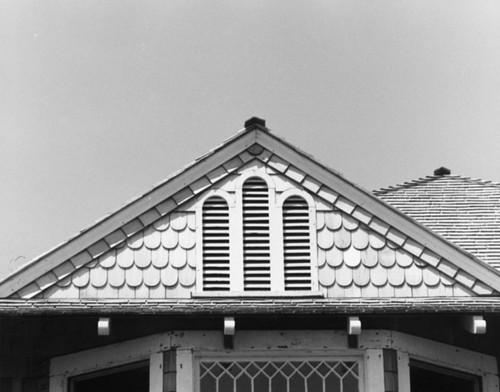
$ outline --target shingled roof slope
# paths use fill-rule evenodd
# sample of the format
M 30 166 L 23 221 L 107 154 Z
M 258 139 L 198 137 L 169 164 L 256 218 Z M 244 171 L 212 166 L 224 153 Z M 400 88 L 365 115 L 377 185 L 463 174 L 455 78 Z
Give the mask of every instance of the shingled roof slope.
M 435 175 L 404 183 L 396 186 L 374 191 L 375 195 L 445 238 L 471 253 L 480 259 L 487 262 L 500 271 L 500 183 L 491 182 L 457 175 Z

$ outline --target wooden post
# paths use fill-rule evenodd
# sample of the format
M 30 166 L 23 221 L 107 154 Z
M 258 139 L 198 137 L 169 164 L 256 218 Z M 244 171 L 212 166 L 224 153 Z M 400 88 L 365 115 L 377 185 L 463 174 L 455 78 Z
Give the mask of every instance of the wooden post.
M 191 349 L 177 349 L 176 372 L 177 370 L 176 379 L 176 392 L 194 392 L 194 383 L 193 360 L 193 354 Z
M 154 353 L 150 355 L 149 374 L 150 383 L 149 392 L 163 392 L 163 353 Z
M 383 349 L 366 349 L 364 353 L 366 370 L 365 373 L 365 391 L 370 392 L 384 392 L 384 377 L 383 354 Z
M 398 388 L 399 392 L 410 392 L 410 372 L 409 357 L 408 352 L 398 351 L 398 359 L 397 357 L 398 365 Z

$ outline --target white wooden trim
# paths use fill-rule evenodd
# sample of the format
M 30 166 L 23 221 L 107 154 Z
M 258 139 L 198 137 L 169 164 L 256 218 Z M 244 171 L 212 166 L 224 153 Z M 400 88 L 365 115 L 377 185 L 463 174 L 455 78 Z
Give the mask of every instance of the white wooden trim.
M 297 196 L 301 197 L 306 201 L 309 206 L 309 208 L 314 207 L 316 203 L 313 197 L 307 192 L 297 188 L 298 189 L 289 189 L 283 192 L 278 196 L 276 201 L 276 205 L 278 208 L 282 208 L 283 206 L 284 201 L 291 196 Z
M 409 357 L 408 353 L 400 351 L 397 354 L 398 381 L 398 392 L 411 392 L 410 383 L 410 376 Z
M 319 290 L 319 269 L 318 264 L 317 227 L 317 211 L 314 205 L 309 207 L 310 237 L 310 244 L 311 266 L 311 276 L 312 284 L 311 289 L 314 291 Z
M 146 337 L 96 348 L 53 358 L 50 367 L 50 376 L 57 376 L 61 375 L 68 376 L 75 376 L 81 374 L 93 372 L 104 369 L 146 360 L 148 360 L 151 354 L 159 352 L 163 349 L 161 336 L 156 335 Z
M 268 189 L 272 189 L 275 190 L 276 186 L 273 178 L 268 174 L 260 168 L 257 167 L 256 169 L 251 169 L 239 175 L 235 182 L 235 190 L 242 190 L 244 182 L 249 178 L 256 177 L 260 178 L 266 182 Z M 237 201 L 242 200 L 237 198 Z
M 411 358 L 433 363 L 441 366 L 450 367 L 467 372 L 475 374 L 488 373 L 497 374 L 497 362 L 495 357 L 473 351 L 407 334 L 395 331 L 381 330 L 366 330 L 359 336 L 359 344 L 360 348 L 389 348 L 408 353 Z
M 191 349 L 182 349 L 178 348 L 177 350 L 176 376 L 177 392 L 194 392 L 194 385 L 195 376 L 193 366 L 193 353 Z
M 241 133 L 227 141 L 214 152 L 198 160 L 190 166 L 183 170 L 180 174 L 168 179 L 149 192 L 131 201 L 115 212 L 99 221 L 92 226 L 68 241 L 40 256 L 1 282 L 0 287 L 0 298 L 7 297 L 18 290 L 77 254 L 122 226 L 170 197 L 187 186 L 191 182 L 196 180 L 223 164 L 230 157 L 234 157 L 256 143 L 257 138 L 255 131 Z
M 481 376 L 483 383 L 483 392 L 498 392 L 498 376 L 494 357 L 449 345 L 393 331 L 379 330 L 365 330 L 358 336 L 360 349 L 348 349 L 347 344 L 347 336 L 345 331 L 328 330 L 308 331 L 291 330 L 285 331 L 247 331 L 243 330 L 236 333 L 234 350 L 223 350 L 223 331 L 173 331 L 100 347 L 53 358 L 50 364 L 50 392 L 67 392 L 68 380 L 71 377 L 141 361 L 149 360 L 152 391 L 159 392 L 163 379 L 163 351 L 177 346 L 177 372 L 178 392 L 193 392 L 193 353 L 214 356 L 276 356 L 283 355 L 289 358 L 294 355 L 301 356 L 327 355 L 334 356 L 364 356 L 364 368 L 362 372 L 365 392 L 383 392 L 384 379 L 383 358 L 383 348 L 397 349 L 398 359 L 398 383 L 400 392 L 410 392 L 409 375 L 409 360 L 413 359 Z
M 423 362 L 472 374 L 482 377 L 483 388 L 483 392 L 498 392 L 498 387 L 492 390 L 493 386 L 498 384 L 498 378 L 497 361 L 495 357 L 473 351 L 442 343 L 394 331 L 379 331 L 369 330 L 364 332 L 359 336 L 359 344 L 360 348 L 390 348 L 398 351 L 398 382 L 400 386 L 400 392 L 408 392 L 410 388 L 409 381 L 409 363 L 410 359 L 418 360 Z M 404 373 L 399 373 L 401 368 Z
M 384 378 L 383 355 L 383 349 L 367 349 L 364 351 L 365 373 L 365 392 L 384 392 L 384 385 L 385 387 Z
M 334 360 L 347 361 L 356 361 L 358 364 L 359 392 L 368 392 L 365 386 L 367 385 L 366 378 L 366 360 L 362 351 L 349 349 L 345 350 L 317 349 L 315 348 L 310 350 L 298 349 L 283 349 L 263 350 L 241 351 L 236 350 L 224 351 L 198 351 L 194 352 L 193 362 L 194 368 L 194 377 L 195 383 L 193 391 L 199 392 L 199 384 L 200 375 L 199 371 L 201 362 L 220 361 L 220 360 L 227 361 L 295 361 L 295 360 L 302 361 Z
M 156 386 L 159 382 L 163 351 L 168 350 L 172 347 L 177 347 L 177 376 L 192 374 L 192 367 L 187 360 L 194 350 L 210 351 L 215 354 L 225 355 L 222 331 L 173 331 L 165 333 L 152 335 L 145 337 L 73 353 L 58 357 L 52 358 L 50 365 L 50 392 L 67 392 L 68 380 L 71 377 L 141 361 L 150 360 L 150 376 Z M 292 331 L 238 331 L 235 341 L 235 350 L 252 354 L 260 352 L 269 354 L 270 352 L 297 353 L 325 352 L 325 347 L 329 347 L 328 352 L 334 352 L 340 355 L 362 355 L 362 350 L 351 350 L 347 348 L 347 337 L 344 331 L 325 330 L 321 331 Z M 191 367 L 186 370 L 186 365 Z
M 284 291 L 285 287 L 284 282 L 285 277 L 284 274 L 284 252 L 283 235 L 282 210 L 276 206 L 277 198 L 274 188 L 269 190 L 269 220 L 270 242 L 270 263 L 271 285 L 271 291 Z
M 197 161 L 179 174 L 167 180 L 149 192 L 133 200 L 112 214 L 104 218 L 66 242 L 45 253 L 3 280 L 0 285 L 0 297 L 7 297 L 116 230 L 186 187 L 190 182 L 195 181 L 227 161 L 228 157 L 234 157 L 252 145 L 258 143 L 287 161 L 292 162 L 301 172 L 314 173 L 314 178 L 363 208 L 371 214 L 380 218 L 406 235 L 448 260 L 453 260 L 453 264 L 500 292 L 500 279 L 497 272 L 485 263 L 474 262 L 474 257 L 436 235 L 428 229 L 414 221 L 365 190 L 353 184 L 334 171 L 320 164 L 284 141 L 265 131 L 255 128 L 254 130 L 240 133 L 220 146 L 213 152 Z M 175 208 L 174 202 L 171 208 Z
M 246 291 L 224 292 L 218 292 L 216 291 L 212 292 L 208 291 L 204 292 L 202 291 L 200 292 L 195 292 L 191 293 L 191 298 L 211 298 L 215 297 L 230 298 L 293 298 L 299 297 L 302 298 L 324 298 L 325 296 L 324 292 L 320 291 Z
M 242 187 L 236 187 L 235 192 L 235 207 L 230 210 L 230 254 L 231 258 L 230 275 L 230 291 L 244 291 L 244 285 L 243 254 L 243 217 L 242 194 Z
M 203 203 L 199 203 L 197 206 L 195 215 L 196 223 L 196 242 L 195 246 L 196 252 L 196 275 L 195 290 L 199 291 L 203 291 L 203 228 L 202 209 Z
M 235 203 L 234 195 L 222 189 L 208 189 L 198 201 L 196 207 L 198 214 L 202 215 L 202 207 L 206 200 L 212 197 L 220 197 L 224 199 L 228 205 L 229 208 L 233 207 Z
M 279 274 L 279 258 L 276 263 L 274 257 L 279 257 L 279 252 L 278 247 L 282 242 L 277 242 L 280 231 L 276 231 L 276 214 L 274 206 L 276 201 L 275 190 L 276 186 L 274 181 L 270 175 L 266 173 L 260 168 L 256 168 L 245 172 L 239 175 L 235 182 L 236 202 L 236 206 L 235 211 L 236 215 L 235 226 L 231 228 L 231 236 L 234 237 L 235 250 L 235 257 L 231 262 L 235 264 L 234 269 L 236 274 L 230 276 L 231 282 L 234 280 L 234 291 L 244 291 L 244 255 L 243 244 L 244 240 L 243 227 L 243 186 L 246 180 L 253 177 L 261 179 L 266 182 L 268 190 L 269 224 L 270 254 L 270 282 L 271 290 L 280 290 L 275 288 L 274 284 L 278 284 L 277 273 Z M 281 260 L 281 270 L 283 263 Z
M 210 189 L 197 201 L 195 214 L 196 224 L 196 276 L 195 289 L 198 291 L 203 291 L 203 206 L 206 200 L 215 196 L 223 198 L 228 205 L 229 221 L 230 233 L 232 228 L 231 211 L 234 211 L 235 200 L 233 195 L 224 190 L 218 189 Z M 231 253 L 231 233 L 230 235 L 230 251 Z M 230 254 L 230 260 L 232 260 L 231 254 Z M 230 269 L 232 263 L 230 261 Z
M 50 376 L 49 381 L 49 391 L 52 392 L 68 392 L 68 378 L 62 375 L 58 375 L 54 376 Z
M 483 389 L 482 387 L 482 392 L 498 392 L 500 388 L 499 377 L 495 375 L 489 374 L 488 374 L 482 377 L 482 383 Z
M 297 168 L 306 173 L 314 173 L 314 178 L 350 200 L 375 216 L 383 220 L 403 233 L 436 253 L 447 260 L 451 260 L 457 266 L 498 291 L 500 291 L 500 278 L 494 269 L 485 263 L 472 261 L 474 257 L 440 237 L 424 226 L 415 222 L 404 214 L 379 199 L 371 193 L 348 181 L 341 175 L 315 161 L 311 157 L 299 152 L 287 143 L 265 131 L 256 130 L 256 142 L 273 152 L 281 158 L 294 164 Z
M 149 368 L 149 392 L 163 392 L 163 366 L 164 368 L 163 359 L 163 351 L 158 353 L 154 353 L 150 355 Z
M 309 231 L 310 243 L 310 251 L 309 251 L 311 263 L 310 262 L 311 280 L 311 290 L 317 291 L 319 287 L 318 276 L 317 240 L 316 219 L 316 203 L 313 197 L 307 192 L 300 189 L 290 189 L 281 193 L 278 197 L 276 202 L 276 206 L 280 213 L 279 219 L 280 225 L 279 229 L 283 234 L 283 204 L 286 199 L 291 196 L 298 196 L 303 198 L 308 204 Z M 284 273 L 284 259 L 283 250 L 281 252 L 281 263 L 283 266 L 283 285 L 285 280 Z M 283 248 L 283 236 L 281 236 L 281 242 Z

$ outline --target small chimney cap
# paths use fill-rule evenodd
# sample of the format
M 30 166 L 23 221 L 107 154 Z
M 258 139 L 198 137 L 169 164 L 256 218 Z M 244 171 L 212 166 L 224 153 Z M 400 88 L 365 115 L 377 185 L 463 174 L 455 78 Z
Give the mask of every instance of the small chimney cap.
M 244 125 L 246 129 L 251 128 L 255 126 L 259 126 L 264 127 L 266 126 L 266 121 L 263 119 L 257 117 L 253 117 L 247 120 L 246 120 Z
M 437 176 L 449 175 L 451 174 L 451 170 L 445 167 L 441 167 L 434 170 L 434 175 Z

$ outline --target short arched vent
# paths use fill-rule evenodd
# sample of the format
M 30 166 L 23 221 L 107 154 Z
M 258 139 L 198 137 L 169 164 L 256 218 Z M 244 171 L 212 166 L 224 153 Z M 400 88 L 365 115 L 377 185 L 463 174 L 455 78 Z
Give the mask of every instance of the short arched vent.
M 311 290 L 311 255 L 310 232 L 309 207 L 306 201 L 300 196 L 291 196 L 284 201 L 283 206 L 283 235 L 284 257 L 285 291 L 296 290 Z
M 230 290 L 230 262 L 229 239 L 229 210 L 227 202 L 221 197 L 215 196 L 206 200 L 203 206 L 202 212 L 203 220 L 203 289 L 207 291 L 226 291 Z
M 269 205 L 269 194 L 267 184 L 263 179 L 256 177 L 251 177 L 245 181 L 242 188 L 243 226 L 243 258 L 244 280 L 244 290 L 257 291 L 270 290 L 271 286 L 270 255 Z

